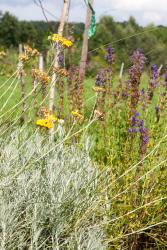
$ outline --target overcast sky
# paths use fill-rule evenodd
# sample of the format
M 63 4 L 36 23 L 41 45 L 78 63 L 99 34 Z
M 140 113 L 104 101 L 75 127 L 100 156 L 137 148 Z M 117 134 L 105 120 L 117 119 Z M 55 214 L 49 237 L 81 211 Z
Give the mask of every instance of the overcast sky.
M 94 8 L 96 12 L 97 18 L 98 19 L 103 15 L 112 15 L 116 20 L 120 21 L 127 20 L 130 15 L 134 16 L 141 25 L 146 25 L 150 23 L 160 24 L 167 25 L 167 0 L 94 0 Z M 44 19 L 41 9 L 35 5 L 34 0 L 4 0 L 0 0 L 0 10 L 5 11 L 9 11 L 15 15 L 21 20 L 40 20 Z M 72 21 L 85 21 L 85 9 L 86 11 L 84 0 L 71 0 L 70 19 Z M 61 8 L 63 0 L 42 0 L 43 5 L 45 9 L 46 9 L 59 19 L 59 17 Z M 48 13 L 46 13 L 49 20 L 54 20 L 55 18 Z M 39 0 L 35 0 L 37 2 Z

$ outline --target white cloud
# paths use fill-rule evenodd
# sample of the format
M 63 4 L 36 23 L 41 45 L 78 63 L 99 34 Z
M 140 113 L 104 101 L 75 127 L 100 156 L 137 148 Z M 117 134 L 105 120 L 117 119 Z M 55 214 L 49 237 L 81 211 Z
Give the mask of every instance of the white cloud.
M 1 4 L 5 5 L 5 4 L 9 6 L 17 6 L 22 5 L 20 6 L 29 5 L 30 4 L 30 0 L 20 0 L 22 1 L 18 0 L 1 0 Z
M 143 18 L 145 21 L 146 22 L 153 22 L 154 21 L 156 23 L 160 23 L 162 20 L 162 15 L 157 12 L 145 12 L 143 16 Z
M 167 10 L 167 0 L 94 0 L 94 6 L 97 15 L 97 19 L 104 14 L 111 15 L 117 20 L 121 21 L 126 20 L 131 16 L 134 16 L 140 24 L 145 25 L 149 23 L 162 24 L 167 25 Z M 34 20 L 44 19 L 41 9 L 34 4 L 32 0 L 0 0 L 1 4 L 0 9 L 4 11 L 9 11 L 19 17 L 19 19 Z M 71 0 L 70 20 L 75 21 L 85 21 L 86 7 L 83 0 Z M 60 14 L 60 10 L 62 5 L 63 0 L 43 0 L 43 6 L 47 9 L 52 13 L 59 18 Z M 53 17 L 46 13 L 49 19 L 53 19 Z
M 145 25 L 150 24 L 148 23 L 162 24 L 167 25 L 167 0 L 106 0 L 100 1 L 102 0 L 96 0 L 96 4 L 98 11 L 102 13 L 104 9 L 107 10 L 104 14 L 110 14 L 118 20 L 123 21 L 123 20 L 127 20 L 130 16 L 134 16 L 140 24 Z

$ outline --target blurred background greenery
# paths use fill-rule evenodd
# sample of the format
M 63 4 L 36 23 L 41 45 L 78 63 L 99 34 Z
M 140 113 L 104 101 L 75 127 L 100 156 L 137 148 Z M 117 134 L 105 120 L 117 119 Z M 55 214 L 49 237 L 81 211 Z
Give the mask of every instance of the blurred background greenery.
M 145 27 L 140 26 L 136 21 L 134 17 L 130 17 L 128 21 L 121 22 L 117 22 L 110 16 L 103 16 L 98 23 L 96 35 L 89 42 L 89 47 L 88 68 L 87 73 L 89 76 L 93 75 L 97 72 L 97 68 L 102 67 L 105 63 L 104 57 L 105 53 L 105 46 L 102 45 L 112 44 L 116 51 L 117 57 L 117 63 L 116 67 L 120 69 L 121 62 L 125 62 L 125 70 L 128 69 L 130 60 L 129 57 L 136 48 L 141 48 L 147 59 L 147 66 L 154 62 L 160 66 L 161 64 L 166 65 L 167 37 L 167 27 L 163 26 L 156 26 L 152 24 Z M 13 52 L 17 52 L 19 43 L 28 44 L 31 46 L 36 48 L 45 55 L 46 55 L 50 45 L 47 39 L 48 35 L 57 31 L 58 23 L 53 21 L 49 22 L 41 21 L 20 21 L 8 12 L 4 13 L 0 12 L 0 50 L 9 50 Z M 72 38 L 75 42 L 70 64 L 78 65 L 80 59 L 82 40 L 84 28 L 84 23 L 67 23 L 64 36 Z

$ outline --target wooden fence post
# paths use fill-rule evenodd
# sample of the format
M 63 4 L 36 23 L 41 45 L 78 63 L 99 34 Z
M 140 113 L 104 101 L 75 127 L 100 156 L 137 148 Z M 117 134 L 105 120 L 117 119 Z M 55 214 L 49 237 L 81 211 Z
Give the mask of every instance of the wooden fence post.
M 25 83 L 25 79 L 24 64 L 22 60 L 20 58 L 23 54 L 23 48 L 22 44 L 19 44 L 19 56 L 18 69 L 18 73 L 20 81 L 21 91 L 22 107 L 21 123 L 25 122 L 25 118 L 26 106 L 26 102 L 25 98 L 26 94 Z
M 79 77 L 80 81 L 82 81 L 83 82 L 85 74 L 87 60 L 88 54 L 88 33 L 91 20 L 92 12 L 89 6 L 88 5 L 87 10 L 85 25 L 85 29 L 83 39 L 83 43 L 81 57 L 80 65 L 79 70 Z M 90 0 L 90 4 L 92 5 L 93 4 L 93 0 Z
M 68 16 L 70 1 L 71 0 L 64 0 L 62 12 L 59 26 L 58 30 L 58 34 L 62 36 L 66 20 L 67 20 Z M 50 93 L 49 100 L 49 110 L 50 114 L 53 114 L 54 110 L 54 106 L 55 90 L 55 85 L 57 76 L 58 75 L 54 72 L 51 79 Z M 60 52 L 58 48 L 55 48 L 55 54 L 54 63 L 54 67 L 57 68 L 59 67 L 58 57 Z M 54 136 L 54 125 L 50 130 L 51 139 L 53 140 Z

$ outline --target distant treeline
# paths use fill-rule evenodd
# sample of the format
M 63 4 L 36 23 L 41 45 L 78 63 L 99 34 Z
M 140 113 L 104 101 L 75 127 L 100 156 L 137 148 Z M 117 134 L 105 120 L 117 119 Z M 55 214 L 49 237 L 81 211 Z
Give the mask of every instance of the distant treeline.
M 58 26 L 58 22 L 52 22 L 52 21 L 48 23 L 44 21 L 19 21 L 16 17 L 12 15 L 8 12 L 4 13 L 0 12 L 0 46 L 6 48 L 14 47 L 17 48 L 19 43 L 25 43 L 34 46 L 40 50 L 46 49 L 46 48 L 48 44 L 47 39 L 48 35 L 52 33 L 56 33 Z M 82 38 L 82 33 L 84 29 L 84 24 L 80 23 L 76 23 L 78 24 L 70 24 L 66 28 L 66 32 L 69 30 L 74 33 L 75 37 L 77 37 L 79 33 L 80 34 Z
M 99 67 L 99 61 L 102 66 L 104 63 L 105 45 L 110 43 L 116 49 L 118 66 L 123 60 L 128 67 L 129 62 L 129 56 L 135 49 L 140 48 L 142 49 L 148 59 L 147 61 L 149 65 L 150 62 L 159 64 L 167 65 L 167 27 L 161 26 L 155 26 L 151 24 L 146 27 L 139 26 L 134 18 L 130 17 L 128 21 L 122 22 L 115 22 L 111 16 L 103 16 L 97 25 L 97 32 L 94 38 L 91 39 L 89 45 L 89 56 L 88 60 L 92 59 L 94 68 Z M 4 13 L 0 12 L 0 47 L 5 49 L 14 48 L 18 48 L 18 43 L 25 43 L 35 47 L 41 51 L 47 50 L 49 43 L 47 40 L 48 35 L 57 31 L 58 23 L 53 21 L 48 23 L 43 21 L 20 21 L 14 16 L 7 12 Z M 80 56 L 80 52 L 82 41 L 82 37 L 84 29 L 84 23 L 70 23 L 66 25 L 64 36 L 73 37 L 75 44 L 73 51 L 73 59 L 74 63 L 78 62 Z M 89 68 L 91 71 L 91 64 Z

